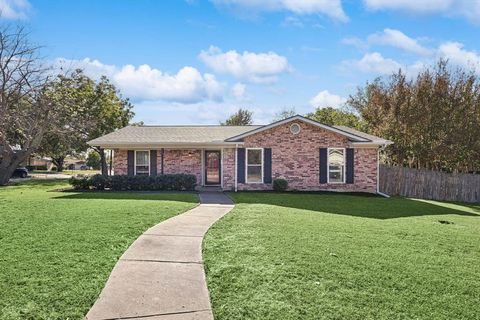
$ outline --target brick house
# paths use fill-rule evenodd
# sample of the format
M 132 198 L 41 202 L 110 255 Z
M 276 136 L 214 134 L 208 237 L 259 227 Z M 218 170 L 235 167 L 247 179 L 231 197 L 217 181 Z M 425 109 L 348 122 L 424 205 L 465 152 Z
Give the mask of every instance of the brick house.
M 393 142 L 343 126 L 328 126 L 298 115 L 268 125 L 258 126 L 129 126 L 88 142 L 90 145 L 114 150 L 114 175 L 151 175 L 175 173 L 188 173 L 196 175 L 198 187 L 214 186 L 227 190 L 272 190 L 272 180 L 279 177 L 287 179 L 290 189 L 311 191 L 322 190 L 378 192 L 378 170 L 379 150 Z

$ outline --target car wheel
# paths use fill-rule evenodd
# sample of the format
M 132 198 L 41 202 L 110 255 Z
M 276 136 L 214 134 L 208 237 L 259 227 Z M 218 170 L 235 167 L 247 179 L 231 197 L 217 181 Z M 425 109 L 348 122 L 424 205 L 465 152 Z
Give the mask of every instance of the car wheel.
M 21 178 L 26 178 L 27 177 L 27 173 L 23 172 L 21 174 Z

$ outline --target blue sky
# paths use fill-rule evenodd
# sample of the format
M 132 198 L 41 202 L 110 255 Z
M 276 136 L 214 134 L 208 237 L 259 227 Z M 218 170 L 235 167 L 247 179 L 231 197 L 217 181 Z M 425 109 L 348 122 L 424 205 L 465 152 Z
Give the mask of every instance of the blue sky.
M 313 111 L 315 106 L 330 106 L 340 107 L 357 86 L 402 67 L 411 75 L 440 57 L 449 58 L 453 64 L 480 70 L 480 0 L 213 0 L 165 1 L 129 0 L 75 1 L 1 0 L 2 20 L 25 24 L 31 32 L 32 41 L 44 46 L 43 56 L 55 66 L 70 69 L 81 67 L 93 78 L 105 73 L 135 105 L 136 121 L 161 124 L 217 123 L 241 106 L 253 110 L 256 123 L 267 123 L 280 110 L 293 107 L 300 114 Z

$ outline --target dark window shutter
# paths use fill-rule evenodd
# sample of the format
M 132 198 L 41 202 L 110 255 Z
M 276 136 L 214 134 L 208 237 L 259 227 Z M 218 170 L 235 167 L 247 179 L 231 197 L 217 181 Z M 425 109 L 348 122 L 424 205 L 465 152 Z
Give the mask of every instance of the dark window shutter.
M 319 159 L 319 180 L 320 184 L 324 184 L 328 182 L 327 177 L 328 172 L 327 167 L 328 167 L 327 152 L 327 148 L 320 148 Z
M 245 183 L 245 148 L 238 148 L 237 151 L 237 182 L 240 183 Z
M 164 172 L 164 156 L 165 150 L 163 147 L 161 150 L 161 173 L 163 176 Z
M 346 183 L 349 184 L 353 184 L 354 182 L 354 149 L 352 148 L 347 148 L 346 151 Z
M 128 150 L 127 153 L 127 173 L 129 176 L 133 176 L 134 174 L 134 160 L 135 152 L 132 150 Z
M 264 160 L 263 158 L 264 163 L 263 182 L 266 183 L 272 183 L 272 152 L 271 148 L 264 148 L 263 153 L 264 151 Z
M 150 150 L 150 175 L 152 176 L 156 176 L 157 174 L 157 150 Z

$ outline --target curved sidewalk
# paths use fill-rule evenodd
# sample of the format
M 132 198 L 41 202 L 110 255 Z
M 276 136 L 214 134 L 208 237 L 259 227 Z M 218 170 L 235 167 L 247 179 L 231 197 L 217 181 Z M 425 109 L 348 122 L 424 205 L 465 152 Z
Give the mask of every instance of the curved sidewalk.
M 87 320 L 126 319 L 173 320 L 213 320 L 211 308 L 202 259 L 202 240 L 209 227 L 233 208 L 233 202 L 222 193 L 199 193 L 200 205 L 195 208 L 156 225 L 149 229 L 136 240 L 121 257 L 115 266 L 105 286 L 97 300 L 86 316 Z

